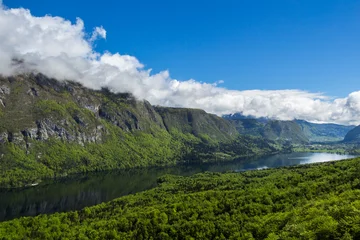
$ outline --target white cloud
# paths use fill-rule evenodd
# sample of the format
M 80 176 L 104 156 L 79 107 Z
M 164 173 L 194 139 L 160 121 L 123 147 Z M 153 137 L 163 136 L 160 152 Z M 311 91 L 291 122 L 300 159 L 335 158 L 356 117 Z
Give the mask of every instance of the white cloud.
M 102 38 L 106 39 L 106 31 L 103 27 L 103 26 L 99 27 L 95 27 L 94 32 L 93 30 L 92 37 L 90 39 L 91 42 L 97 40 L 98 38 Z
M 297 90 L 284 90 L 270 91 L 254 90 L 242 91 L 230 90 L 220 87 L 223 82 L 222 80 L 215 83 L 203 83 L 192 79 L 184 81 L 171 78 L 168 70 L 153 74 L 150 69 L 145 69 L 136 57 L 107 52 L 100 54 L 93 49 L 93 42 L 100 38 L 106 38 L 106 30 L 102 27 L 96 27 L 91 34 L 87 34 L 84 29 L 84 22 L 78 18 L 75 23 L 60 17 L 47 16 L 35 17 L 26 9 L 7 9 L 0 6 L 0 73 L 4 75 L 16 74 L 22 71 L 37 71 L 60 80 L 68 79 L 80 82 L 86 86 L 96 89 L 106 86 L 116 92 L 130 91 L 138 98 L 148 100 L 155 105 L 200 108 L 219 115 L 228 113 L 241 112 L 246 115 L 252 115 L 258 117 L 268 117 L 287 120 L 296 118 L 320 122 L 331 122 L 347 124 L 360 124 L 360 91 L 351 93 L 347 98 L 331 99 L 321 94 Z M 24 59 L 24 64 L 14 65 L 12 59 Z

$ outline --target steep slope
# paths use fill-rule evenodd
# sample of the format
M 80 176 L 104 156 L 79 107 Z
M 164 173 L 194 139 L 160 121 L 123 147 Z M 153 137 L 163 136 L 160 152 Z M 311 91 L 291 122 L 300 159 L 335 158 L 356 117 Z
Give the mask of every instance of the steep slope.
M 261 122 L 256 119 L 229 119 L 228 121 L 232 123 L 235 127 L 237 131 L 241 134 L 246 135 L 258 136 L 262 136 L 262 132 L 265 125 L 265 123 Z
M 292 121 L 282 121 L 272 120 L 274 121 L 270 121 L 264 126 L 263 130 L 262 135 L 263 136 L 268 139 L 275 140 L 288 141 L 292 143 L 308 143 L 309 139 L 304 135 L 300 127 L 296 122 Z
M 230 120 L 251 120 L 255 119 L 259 122 L 265 124 L 270 121 L 271 121 L 271 119 L 266 117 L 260 117 L 258 118 L 254 116 L 246 116 L 240 113 L 236 113 L 232 114 L 228 114 L 221 116 L 225 119 Z
M 302 120 L 296 120 L 297 124 L 298 123 L 306 137 L 312 142 L 332 142 L 339 141 L 343 140 L 346 134 L 356 126 L 349 126 L 334 124 L 320 124 L 312 123 Z
M 343 142 L 348 143 L 360 143 L 360 126 L 358 126 L 354 128 L 348 132 L 344 138 Z
M 231 140 L 235 138 L 238 134 L 235 128 L 227 121 L 215 115 L 211 114 L 207 114 L 204 110 L 196 109 L 173 108 L 155 107 L 156 111 L 160 114 L 164 122 L 165 127 L 170 131 L 173 129 L 176 129 L 185 134 L 189 133 L 199 137 L 206 135 L 215 140 Z
M 292 121 L 287 121 L 273 120 L 266 118 L 256 118 L 244 116 L 239 113 L 229 115 L 224 115 L 223 118 L 226 119 L 232 123 L 240 134 L 256 136 L 260 136 L 270 140 L 285 142 L 298 143 L 308 143 L 309 139 L 305 136 L 300 127 L 296 122 Z
M 41 75 L 28 74 L 19 76 L 0 79 L 0 147 L 1 157 L 0 186 L 21 186 L 27 183 L 37 182 L 40 178 L 66 176 L 71 173 L 153 165 L 174 164 L 178 158 L 183 143 L 173 139 L 165 129 L 162 119 L 147 101 L 137 101 L 129 94 L 114 94 L 107 90 L 95 91 L 85 88 L 78 84 L 70 82 L 59 82 Z
M 79 172 L 95 171 L 136 167 L 169 165 L 184 162 L 199 161 L 228 160 L 236 157 L 251 154 L 263 154 L 278 150 L 269 143 L 265 143 L 260 139 L 242 139 L 232 125 L 222 118 L 207 113 L 201 110 L 153 107 L 146 101 L 138 101 L 130 93 L 113 93 L 107 89 L 97 91 L 86 88 L 77 83 L 65 81 L 60 82 L 46 77 L 41 74 L 25 74 L 13 77 L 0 77 L 0 187 L 15 187 L 33 183 L 45 178 L 60 177 Z
M 80 144 L 91 142 L 102 142 L 104 139 L 105 127 L 102 120 L 106 120 L 126 132 L 137 130 L 141 130 L 145 132 L 150 133 L 156 129 L 165 129 L 161 118 L 147 101 L 137 101 L 129 94 L 114 94 L 106 89 L 99 91 L 95 91 L 87 89 L 76 83 L 70 82 L 59 82 L 53 79 L 49 79 L 44 76 L 40 75 L 27 75 L 0 79 L 0 112 L 1 110 L 0 122 L 1 142 L 10 142 L 23 143 L 23 147 L 26 147 L 27 140 L 46 140 L 52 137 L 70 142 L 74 141 Z

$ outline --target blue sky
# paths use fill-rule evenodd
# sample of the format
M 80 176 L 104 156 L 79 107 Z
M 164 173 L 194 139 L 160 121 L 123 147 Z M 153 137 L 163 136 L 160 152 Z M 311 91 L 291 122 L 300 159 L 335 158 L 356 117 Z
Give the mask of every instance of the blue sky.
M 46 14 L 57 15 L 73 21 L 78 17 L 84 20 L 86 28 L 90 33 L 95 26 L 102 25 L 107 31 L 107 39 L 98 41 L 96 50 L 101 52 L 107 50 L 136 56 L 147 68 L 151 68 L 156 72 L 166 69 L 170 71 L 172 77 L 181 80 L 193 78 L 199 81 L 210 82 L 224 80 L 224 87 L 237 90 L 254 89 L 299 89 L 314 92 L 323 92 L 331 96 L 344 97 L 351 92 L 359 90 L 360 70 L 360 1 L 345 0 L 310 1 L 306 0 L 250 1 L 188 1 L 117 1 L 111 0 L 93 1 L 3 0 L 4 4 L 10 7 L 24 7 L 30 9 L 33 15 L 40 16 Z

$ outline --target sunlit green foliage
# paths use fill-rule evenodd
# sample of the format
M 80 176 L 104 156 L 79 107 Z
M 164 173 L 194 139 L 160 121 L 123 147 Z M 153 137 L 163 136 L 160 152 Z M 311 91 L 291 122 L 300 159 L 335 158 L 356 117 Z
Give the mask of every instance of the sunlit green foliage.
M 182 177 L 167 175 L 158 180 L 159 186 L 151 190 L 117 199 L 113 201 L 84 209 L 80 211 L 39 216 L 32 218 L 21 218 L 0 224 L 0 239 L 360 239 L 360 159 L 293 167 L 236 173 L 206 173 L 188 177 Z
M 198 137 L 188 133 L 184 134 L 173 128 L 170 135 L 166 130 L 158 129 L 151 134 L 140 131 L 128 133 L 113 125 L 102 121 L 108 131 L 105 143 L 89 143 L 84 146 L 55 139 L 51 139 L 43 142 L 36 142 L 30 154 L 26 154 L 26 150 L 19 147 L 12 143 L 7 143 L 0 146 L 2 152 L 6 152 L 1 161 L 0 170 L 0 187 L 18 187 L 34 183 L 46 178 L 61 177 L 74 173 L 140 167 L 174 165 L 179 163 L 219 161 L 231 160 L 237 157 L 251 156 L 279 151 L 279 149 L 261 139 L 244 138 L 240 137 L 233 141 L 220 143 L 212 140 L 206 136 Z

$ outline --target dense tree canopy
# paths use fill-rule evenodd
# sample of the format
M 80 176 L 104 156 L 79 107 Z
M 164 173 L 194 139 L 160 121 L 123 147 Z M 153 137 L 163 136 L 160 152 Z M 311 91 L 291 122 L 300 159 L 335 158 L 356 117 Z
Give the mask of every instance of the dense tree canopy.
M 360 239 L 360 159 L 342 161 L 283 168 L 251 171 L 240 173 L 204 173 L 189 177 L 182 177 L 167 175 L 160 178 L 158 187 L 144 192 L 131 195 L 79 211 L 22 218 L 0 223 L 0 239 L 166 239 Z

